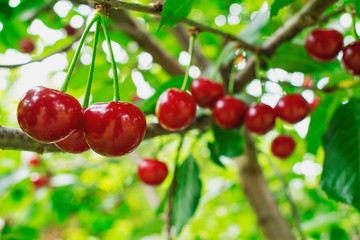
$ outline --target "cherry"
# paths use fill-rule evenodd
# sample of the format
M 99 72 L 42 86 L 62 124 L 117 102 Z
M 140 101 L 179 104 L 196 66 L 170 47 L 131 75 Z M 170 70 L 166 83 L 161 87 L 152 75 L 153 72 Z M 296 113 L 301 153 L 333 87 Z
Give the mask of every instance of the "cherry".
M 246 103 L 241 100 L 240 100 L 228 95 L 227 95 L 218 99 L 215 103 L 212 109 L 215 122 L 221 127 L 227 129 L 232 129 L 237 128 L 241 126 L 244 120 L 247 109 L 247 107 Z
M 29 163 L 28 161 L 29 166 L 34 166 L 34 167 L 39 165 L 41 160 L 40 161 L 40 157 L 36 154 L 34 155 L 30 158 Z
M 348 45 L 343 48 L 343 53 L 342 62 L 346 70 L 351 74 L 356 75 L 360 75 L 360 40 L 358 40 Z
M 57 142 L 65 138 L 77 129 L 78 129 L 82 119 L 82 109 L 80 103 L 72 96 L 66 93 L 53 89 L 39 86 L 31 89 L 23 96 L 18 106 L 17 115 L 18 122 L 22 130 L 34 139 L 41 142 L 50 143 Z
M 283 96 L 278 102 L 275 108 L 276 115 L 284 121 L 293 124 L 298 122 L 304 119 L 308 114 L 310 110 L 310 108 L 308 102 L 299 94 L 290 94 Z
M 138 175 L 141 181 L 147 184 L 152 185 L 158 185 L 162 183 L 166 177 L 168 173 L 168 170 L 166 164 L 156 159 L 145 159 L 139 164 L 138 171 Z
M 171 131 L 177 131 L 186 128 L 193 120 L 195 116 L 196 112 L 196 103 L 194 99 L 191 95 L 186 92 L 179 89 L 174 88 L 170 88 L 163 92 L 160 96 L 157 102 L 156 107 L 156 115 L 158 119 L 160 125 L 165 129 Z
M 20 50 L 24 53 L 31 53 L 35 50 L 35 46 L 34 42 L 30 39 L 22 39 L 20 42 Z
M 71 26 L 69 25 L 67 25 L 64 27 L 66 31 L 68 36 L 72 36 L 76 34 L 77 30 Z
M 190 88 L 190 91 L 196 102 L 200 107 L 204 107 L 211 108 L 214 104 L 216 100 L 225 95 L 225 90 L 223 85 L 219 83 L 210 80 L 204 77 L 202 77 L 192 81 Z
M 280 135 L 274 139 L 271 146 L 271 150 L 274 156 L 279 157 L 277 158 L 283 159 L 288 158 L 293 152 L 295 148 L 295 144 L 296 145 L 294 140 L 291 136 L 285 135 Z
M 33 173 L 30 175 L 30 179 L 32 183 L 33 183 L 36 188 L 38 188 L 46 186 L 48 184 L 50 177 L 51 176 L 45 176 L 41 175 L 38 173 Z
M 102 102 L 96 103 L 87 108 L 84 113 L 84 130 L 86 141 L 93 150 L 99 154 L 106 156 L 118 157 L 129 153 L 139 146 L 144 136 L 146 129 L 146 121 L 145 116 L 139 108 L 130 103 L 118 101 L 114 101 L 110 102 Z
M 253 103 L 248 109 L 245 116 L 245 122 L 246 126 L 250 131 L 260 135 L 264 134 L 270 131 L 274 127 L 275 123 L 276 115 L 274 109 L 267 105 L 262 103 Z
M 76 154 L 79 153 L 83 153 L 89 150 L 90 148 L 87 143 L 85 138 L 84 133 L 82 129 L 78 129 L 69 136 L 63 140 L 56 143 L 55 144 L 58 148 L 62 150 L 67 152 Z
M 309 104 L 311 114 L 315 109 L 316 109 L 321 102 L 320 98 L 319 98 L 316 96 L 315 96 L 312 102 Z
M 318 28 L 311 32 L 306 38 L 305 47 L 309 55 L 314 59 L 318 61 L 325 62 L 335 59 L 338 54 L 343 46 L 343 38 L 342 34 L 337 31 L 332 29 L 328 29 Z

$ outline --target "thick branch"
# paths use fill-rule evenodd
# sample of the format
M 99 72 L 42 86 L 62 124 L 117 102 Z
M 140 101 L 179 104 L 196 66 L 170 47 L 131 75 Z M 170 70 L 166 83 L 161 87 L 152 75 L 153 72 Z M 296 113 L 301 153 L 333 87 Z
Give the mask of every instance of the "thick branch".
M 47 152 L 60 152 L 61 150 L 57 148 L 54 144 L 48 144 L 40 143 L 32 139 L 19 129 L 15 128 L 0 126 L 0 149 L 5 150 L 14 150 L 31 151 L 40 153 Z M 149 139 L 161 135 L 167 135 L 173 133 L 183 134 L 188 131 L 192 129 L 199 129 L 202 131 L 210 130 L 212 121 L 211 117 L 205 116 L 201 116 L 195 121 L 187 128 L 181 131 L 175 132 L 170 132 L 164 129 L 158 124 L 148 124 L 146 132 L 144 139 Z

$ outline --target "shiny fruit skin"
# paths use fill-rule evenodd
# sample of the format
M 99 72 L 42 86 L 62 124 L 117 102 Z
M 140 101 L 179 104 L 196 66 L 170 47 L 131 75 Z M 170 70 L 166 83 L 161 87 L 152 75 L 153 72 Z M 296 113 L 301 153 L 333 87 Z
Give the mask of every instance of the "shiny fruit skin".
M 35 45 L 33 41 L 34 40 L 28 39 L 22 39 L 20 42 L 20 50 L 24 53 L 32 53 L 35 49 Z
M 253 103 L 248 109 L 245 116 L 245 124 L 248 130 L 252 132 L 257 134 L 262 135 L 268 132 L 273 128 L 275 124 L 276 116 L 274 109 L 267 105 L 262 103 Z
M 336 58 L 343 46 L 343 38 L 342 34 L 337 31 L 332 29 L 328 29 L 318 28 L 313 31 L 308 35 L 306 39 L 305 46 L 306 50 L 311 57 L 317 61 L 326 62 L 330 61 Z
M 84 131 L 86 140 L 90 147 L 92 149 L 99 154 L 105 156 L 118 157 L 129 153 L 136 149 L 141 142 L 145 134 L 146 128 L 146 121 L 145 116 L 139 108 L 130 103 L 119 101 L 114 101 L 110 102 L 99 102 L 92 105 L 87 108 L 84 113 Z
M 187 127 L 193 120 L 195 116 L 196 112 L 196 103 L 194 99 L 191 95 L 186 92 L 179 89 L 174 88 L 170 88 L 163 92 L 160 96 L 157 102 L 156 107 L 156 115 L 158 119 L 160 125 L 165 129 L 169 131 L 178 131 L 183 129 Z
M 65 138 L 77 129 L 79 128 L 82 118 L 82 108 L 79 102 L 72 96 L 66 93 L 57 90 L 39 86 L 31 89 L 25 94 L 18 105 L 17 114 L 18 122 L 22 130 L 34 139 L 41 142 L 50 143 L 57 142 Z
M 66 152 L 72 153 L 75 154 L 83 153 L 89 150 L 90 148 L 87 143 L 82 129 L 78 129 L 66 138 L 54 144 L 58 147 L 58 148 Z
M 274 139 L 271 146 L 271 150 L 274 156 L 279 157 L 277 158 L 283 159 L 288 158 L 293 152 L 295 148 L 296 144 L 294 140 L 291 136 L 285 135 L 280 135 Z
M 29 161 L 28 164 L 30 166 L 36 167 L 37 166 L 40 164 L 40 159 L 38 155 L 36 154 L 32 156 Z
M 67 25 L 64 27 L 66 31 L 68 36 L 72 36 L 76 34 L 77 30 L 71 26 L 69 25 Z
M 350 74 L 355 75 L 360 75 L 360 40 L 358 40 L 348 45 L 343 48 L 343 53 L 342 62 L 345 68 Z
M 213 117 L 216 123 L 221 127 L 225 129 L 234 129 L 239 127 L 243 124 L 245 116 L 247 110 L 247 106 L 246 103 L 241 100 L 240 100 L 228 95 L 226 95 L 217 100 L 214 105 L 212 109 L 213 113 Z
M 277 104 L 275 108 L 276 115 L 281 119 L 286 122 L 292 124 L 294 124 L 302 120 L 309 114 L 310 110 L 310 108 L 308 102 L 299 94 L 289 94 L 282 97 Z
M 205 79 L 204 77 L 193 80 L 190 87 L 190 91 L 197 104 L 201 107 L 207 108 L 211 108 L 214 104 L 216 100 L 225 95 L 225 90 L 223 85 L 219 83 L 210 80 L 206 78 Z
M 141 181 L 149 185 L 154 185 L 152 186 L 158 185 L 162 183 L 166 177 L 168 173 L 168 170 L 166 164 L 156 159 L 145 159 L 139 164 L 138 169 L 138 176 Z

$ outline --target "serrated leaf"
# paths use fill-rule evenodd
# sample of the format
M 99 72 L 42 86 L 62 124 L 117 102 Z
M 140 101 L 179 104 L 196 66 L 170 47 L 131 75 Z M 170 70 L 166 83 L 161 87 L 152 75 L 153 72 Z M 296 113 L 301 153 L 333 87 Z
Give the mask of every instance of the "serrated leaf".
M 360 19 L 360 0 L 355 0 L 355 9 L 357 17 L 359 17 Z
M 275 0 L 271 7 L 270 14 L 271 12 L 271 17 L 276 16 L 281 8 L 282 8 L 292 3 L 293 2 L 295 2 L 295 0 Z
M 323 189 L 328 195 L 332 199 L 349 204 L 360 210 L 360 179 L 359 175 L 360 147 L 360 101 L 357 99 L 350 99 L 349 102 L 339 107 L 334 113 L 324 137 L 325 158 L 321 180 L 321 184 Z
M 190 219 L 194 214 L 198 205 L 200 197 L 201 189 L 201 182 L 199 176 L 199 169 L 195 159 L 190 155 L 183 163 L 179 168 L 176 178 L 177 183 L 174 196 L 173 217 L 173 222 L 176 228 L 177 235 L 179 234 L 184 226 Z
M 315 110 L 312 114 L 310 123 L 308 133 L 306 137 L 307 147 L 307 151 L 311 153 L 316 154 L 318 149 L 322 142 L 322 137 L 325 131 L 329 121 L 336 108 L 341 104 L 341 100 L 339 96 L 335 95 L 327 95 L 326 97 Z
M 160 30 L 163 25 L 172 26 L 178 23 L 190 13 L 193 6 L 196 0 L 185 0 L 181 1 L 175 0 L 167 0 L 164 5 L 164 7 L 162 13 L 162 17 L 160 22 L 159 29 Z

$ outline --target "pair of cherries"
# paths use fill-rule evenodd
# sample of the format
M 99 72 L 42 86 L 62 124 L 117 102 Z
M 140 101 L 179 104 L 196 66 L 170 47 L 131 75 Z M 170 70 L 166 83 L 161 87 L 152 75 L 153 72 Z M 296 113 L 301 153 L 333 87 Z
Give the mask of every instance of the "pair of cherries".
M 309 55 L 314 59 L 318 61 L 325 62 L 331 61 L 335 59 L 341 50 L 343 51 L 342 61 L 343 65 L 347 71 L 351 74 L 356 75 L 360 75 L 360 39 L 344 47 L 343 46 L 343 38 L 342 34 L 337 31 L 332 29 L 328 29 L 318 28 L 313 31 L 307 36 L 305 44 L 305 48 Z
M 118 157 L 131 152 L 140 144 L 145 134 L 146 128 L 146 120 L 142 111 L 137 107 L 130 103 L 118 101 L 96 103 L 83 110 L 78 101 L 72 96 L 64 92 L 44 87 L 34 87 L 25 94 L 18 105 L 17 119 L 22 130 L 35 140 L 46 143 L 54 143 L 62 150 L 73 153 L 80 153 L 92 149 L 99 154 L 106 156 Z

